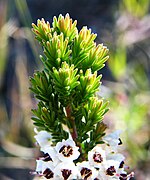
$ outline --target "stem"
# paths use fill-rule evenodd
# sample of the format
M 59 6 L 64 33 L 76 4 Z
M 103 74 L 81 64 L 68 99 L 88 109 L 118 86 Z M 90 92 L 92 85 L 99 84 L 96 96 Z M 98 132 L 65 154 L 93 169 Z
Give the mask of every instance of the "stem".
M 67 118 L 71 121 L 72 129 L 70 129 L 71 135 L 76 144 L 79 148 L 81 155 L 81 157 L 82 161 L 86 159 L 85 158 L 82 151 L 81 143 L 79 142 L 77 142 L 78 135 L 77 132 L 75 121 L 73 116 L 71 116 L 71 110 L 72 112 L 71 107 L 69 104 L 66 108 L 66 110 Z
M 71 116 L 71 106 L 68 105 L 66 108 L 67 118 L 71 121 L 72 127 L 72 129 L 70 129 L 71 133 L 71 135 L 74 141 L 76 142 L 76 140 L 78 136 L 76 128 L 76 123 L 75 125 L 74 117 Z

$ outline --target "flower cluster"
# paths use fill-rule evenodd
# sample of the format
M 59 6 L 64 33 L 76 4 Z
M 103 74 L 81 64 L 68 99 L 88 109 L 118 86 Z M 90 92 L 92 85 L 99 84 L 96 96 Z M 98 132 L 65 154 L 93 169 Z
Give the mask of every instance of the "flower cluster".
M 74 142 L 71 137 L 68 139 L 57 143 L 55 147 L 51 145 L 51 134 L 45 131 L 37 132 L 37 129 L 35 138 L 39 146 L 41 151 L 43 152 L 43 156 L 36 160 L 37 164 L 36 169 L 35 175 L 36 173 L 40 178 L 44 179 L 63 180 L 75 179 L 92 180 L 109 180 L 113 179 L 117 180 L 129 180 L 134 174 L 132 173 L 128 175 L 126 174 L 124 162 L 125 158 L 122 154 L 118 153 L 118 147 L 121 143 L 119 136 L 121 131 L 116 131 L 108 135 L 104 136 L 103 141 L 105 142 L 104 144 L 95 146 L 92 150 L 88 152 L 88 156 L 86 161 L 79 162 L 77 161 L 80 155 L 79 149 Z

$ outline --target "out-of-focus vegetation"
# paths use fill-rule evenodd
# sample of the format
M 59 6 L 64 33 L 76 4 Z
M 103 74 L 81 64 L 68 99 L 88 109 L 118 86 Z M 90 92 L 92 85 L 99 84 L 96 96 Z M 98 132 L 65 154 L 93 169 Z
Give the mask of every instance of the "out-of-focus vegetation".
M 38 55 L 41 51 L 34 40 L 31 30 L 31 23 L 38 18 L 52 19 L 53 16 L 61 13 L 65 14 L 69 12 L 71 16 L 78 20 L 78 26 L 80 27 L 86 24 L 94 31 L 98 33 L 101 38 L 96 41 L 103 42 L 110 48 L 110 58 L 105 71 L 99 72 L 103 74 L 105 81 L 103 82 L 105 95 L 110 102 L 110 111 L 107 118 L 109 128 L 112 130 L 117 128 L 123 130 L 123 142 L 124 150 L 127 155 L 129 164 L 135 171 L 137 180 L 148 179 L 150 164 L 150 155 L 149 151 L 150 145 L 150 115 L 149 111 L 150 103 L 150 25 L 150 17 L 149 13 L 150 7 L 150 0 L 120 0 L 122 1 L 110 0 L 91 1 L 77 0 L 76 2 L 64 0 L 57 3 L 51 0 L 48 4 L 46 0 L 41 1 L 29 0 L 1 0 L 0 3 L 0 180 L 9 177 L 16 179 L 32 179 L 28 169 L 34 169 L 34 159 L 38 152 L 34 149 L 33 128 L 31 117 L 31 110 L 36 102 L 34 101 L 33 96 L 29 91 L 29 76 L 33 74 L 34 69 L 39 69 L 41 65 L 38 60 Z
M 31 175 L 29 174 L 29 170 L 24 169 L 32 169 L 34 165 L 32 161 L 36 153 L 34 149 L 33 132 L 33 126 L 31 120 L 31 109 L 33 106 L 32 96 L 29 92 L 29 76 L 33 70 L 32 71 L 33 67 L 37 66 L 36 59 L 37 61 L 37 50 L 32 33 L 30 27 L 32 20 L 31 20 L 26 1 L 8 1 L 2 0 L 0 3 L 0 179 L 4 179 L 10 177 L 14 179 L 32 179 Z M 18 19 L 12 15 L 15 11 L 23 20 L 20 22 L 24 25 L 20 26 Z M 34 61 L 31 59 L 30 54 L 32 54 Z
M 138 168 L 140 172 L 137 179 L 146 179 L 146 176 L 142 175 L 141 171 L 143 170 L 144 174 L 148 173 L 150 166 L 150 115 L 149 111 L 150 103 L 150 53 L 149 49 L 150 41 L 150 28 L 149 19 L 150 21 L 149 9 L 150 1 L 125 0 L 120 2 L 120 4 L 114 30 L 115 32 L 115 39 L 113 44 L 112 49 L 110 60 L 108 65 L 110 69 L 115 80 L 114 82 L 107 82 L 107 86 L 111 89 L 110 100 L 111 111 L 110 115 L 109 120 L 113 119 L 114 127 L 118 128 L 123 130 L 123 139 L 125 150 L 129 157 L 129 164 L 137 170 Z

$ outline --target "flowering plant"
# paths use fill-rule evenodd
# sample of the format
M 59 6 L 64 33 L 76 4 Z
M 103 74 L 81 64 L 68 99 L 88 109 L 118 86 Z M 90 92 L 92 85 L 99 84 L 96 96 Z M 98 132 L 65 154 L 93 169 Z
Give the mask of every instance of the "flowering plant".
M 35 95 L 38 100 L 38 107 L 32 111 L 35 116 L 32 119 L 37 127 L 35 138 L 43 154 L 43 156 L 37 159 L 36 174 L 38 174 L 40 178 L 47 179 L 82 179 L 86 180 L 109 179 L 121 179 L 119 180 L 130 179 L 133 175 L 133 173 L 126 175 L 124 163 L 124 156 L 118 152 L 118 146 L 120 143 L 120 131 L 117 131 L 108 135 L 105 134 L 106 126 L 103 122 L 103 116 L 108 110 L 107 106 L 108 102 L 98 98 L 96 94 L 99 90 L 100 82 L 102 76 L 97 74 L 97 71 L 104 67 L 104 63 L 108 58 L 108 48 L 102 44 L 96 44 L 95 42 L 96 34 L 92 33 L 90 28 L 84 27 L 79 31 L 76 26 L 77 22 L 72 20 L 67 13 L 65 17 L 60 14 L 58 18 L 54 17 L 52 27 L 50 26 L 49 22 L 45 22 L 44 19 L 36 21 L 38 25 L 32 24 L 35 37 L 43 48 L 44 56 L 40 56 L 44 66 L 44 70 L 35 72 L 33 77 L 30 78 L 31 82 L 31 90 Z

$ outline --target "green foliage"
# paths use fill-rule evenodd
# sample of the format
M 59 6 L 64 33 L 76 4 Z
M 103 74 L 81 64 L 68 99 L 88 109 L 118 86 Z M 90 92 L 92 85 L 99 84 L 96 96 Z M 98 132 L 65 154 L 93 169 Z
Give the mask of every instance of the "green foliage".
M 79 93 L 79 95 L 83 101 L 90 98 L 90 97 L 94 95 L 97 90 L 98 92 L 98 89 L 100 85 L 100 80 L 102 76 L 98 76 L 97 78 L 97 74 L 96 70 L 93 75 L 91 72 L 91 69 L 87 69 L 89 70 L 86 70 L 85 74 L 81 73 L 80 78 L 80 83 L 78 87 Z
M 48 76 L 47 76 L 45 71 L 41 71 L 43 72 L 38 72 L 34 73 L 34 77 L 32 78 L 31 76 L 30 80 L 32 84 L 32 87 L 30 87 L 30 90 L 35 94 L 36 98 L 40 100 L 45 102 L 49 102 L 51 94 L 52 94 L 53 90 L 52 91 L 51 79 L 48 79 Z
M 96 97 L 96 92 L 99 90 L 101 75 L 97 76 L 97 71 L 101 69 L 108 58 L 108 49 L 102 44 L 96 45 L 95 40 L 97 34 L 91 33 L 91 29 L 87 29 L 87 27 L 83 27 L 79 32 L 76 26 L 77 21 L 72 21 L 68 14 L 64 18 L 61 14 L 58 18 L 54 17 L 52 27 L 42 19 L 37 21 L 37 25 L 32 24 L 35 36 L 43 48 L 44 55 L 40 57 L 45 69 L 41 72 L 36 72 L 31 79 L 31 90 L 39 101 L 38 108 L 33 110 L 34 117 L 32 117 L 35 125 L 41 129 L 44 129 L 52 133 L 54 143 L 59 141 L 68 137 L 68 130 L 79 147 L 83 147 L 83 152 L 82 156 L 86 158 L 84 153 L 88 151 L 101 141 L 101 138 L 104 134 L 106 127 L 102 122 L 104 114 L 107 112 L 107 102 L 105 103 Z M 90 143 L 88 140 L 90 137 Z
M 61 64 L 61 62 L 66 61 L 68 62 L 69 61 L 69 57 L 71 53 L 71 49 L 70 51 L 67 46 L 68 44 L 68 39 L 64 39 L 64 36 L 62 32 L 60 35 L 57 35 L 55 32 L 51 40 L 48 41 L 44 43 L 44 53 L 47 58 L 47 59 L 48 60 L 44 61 L 48 68 L 49 69 L 51 70 L 52 66 L 53 67 L 59 68 Z
M 70 20 L 69 14 L 65 14 L 67 15 L 65 17 L 61 15 L 59 15 L 58 20 L 56 16 L 55 16 L 53 20 L 53 24 L 54 32 L 57 32 L 59 34 L 62 32 L 66 39 L 67 37 L 69 40 L 70 43 L 76 36 L 78 32 L 76 25 L 77 25 L 77 21 L 75 20 L 73 23 L 71 18 Z
M 57 93 L 58 91 L 58 95 L 60 98 L 60 100 L 64 106 L 67 106 L 67 102 L 69 105 L 70 100 L 71 100 L 70 98 L 74 92 L 75 88 L 80 84 L 78 80 L 79 78 L 79 74 L 77 74 L 78 69 L 74 69 L 74 65 L 73 64 L 70 66 L 65 62 L 63 62 L 61 67 L 60 67 L 58 71 L 54 66 L 52 74 L 51 75 L 53 79 L 54 88 Z
M 81 109 L 81 113 L 83 117 L 82 118 L 82 126 L 85 128 L 83 128 L 79 126 L 78 128 L 78 124 L 81 122 L 77 123 L 77 131 L 79 131 L 80 136 L 82 139 L 82 141 L 87 140 L 87 136 L 88 137 L 89 137 L 88 132 L 93 133 L 93 135 L 95 135 L 97 126 L 94 125 L 98 125 L 97 124 L 102 122 L 104 114 L 109 110 L 107 108 L 106 110 L 107 103 L 105 103 L 101 100 L 98 100 L 97 97 L 91 97 L 85 105 Z M 95 138 L 91 144 L 93 143 L 93 148 L 96 142 Z M 97 132 L 100 133 L 100 132 L 101 131 Z M 91 142 L 91 137 L 90 140 Z M 84 138 L 85 136 L 86 138 Z
M 64 113 L 63 108 L 59 102 L 58 103 L 58 99 L 56 96 L 52 95 L 52 97 L 49 101 L 49 104 L 42 101 L 41 100 L 38 104 L 38 108 L 37 109 L 33 109 L 32 111 L 35 116 L 32 117 L 33 122 L 34 120 L 34 125 L 35 125 L 40 128 L 40 129 L 45 130 L 52 133 L 53 138 L 54 142 L 55 143 L 65 138 L 65 139 L 68 138 L 68 133 L 64 131 L 62 125 L 65 118 L 65 114 Z
M 142 17 L 147 13 L 149 9 L 150 1 L 148 0 L 123 0 L 123 2 L 120 2 L 123 10 L 127 9 L 125 10 L 129 11 L 127 12 L 134 16 L 142 18 L 140 17 Z
M 125 46 L 121 45 L 121 43 L 119 42 L 120 44 L 118 44 L 115 52 L 111 54 L 111 57 L 109 61 L 109 66 L 111 71 L 113 75 L 116 79 L 122 79 L 122 77 L 124 77 L 126 73 L 127 63 L 127 54 L 126 56 L 127 52 L 125 51 L 127 51 Z
M 49 22 L 45 23 L 45 20 L 44 19 L 40 20 L 38 19 L 37 23 L 37 27 L 34 23 L 32 23 L 33 29 L 34 34 L 35 32 L 36 38 L 40 43 L 42 43 L 48 41 L 50 37 L 51 38 L 52 37 L 51 32 L 51 30 Z

